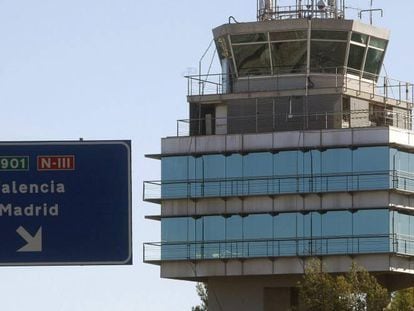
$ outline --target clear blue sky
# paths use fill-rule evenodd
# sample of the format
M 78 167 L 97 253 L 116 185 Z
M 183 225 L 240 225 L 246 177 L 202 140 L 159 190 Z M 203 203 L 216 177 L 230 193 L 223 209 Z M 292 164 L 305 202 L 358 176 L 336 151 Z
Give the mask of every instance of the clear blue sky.
M 142 264 L 142 241 L 159 241 L 159 225 L 155 222 L 144 219 L 144 215 L 159 214 L 159 206 L 142 202 L 142 180 L 159 179 L 160 162 L 144 158 L 145 153 L 159 153 L 161 137 L 175 134 L 175 119 L 187 118 L 186 81 L 182 76 L 189 68 L 198 66 L 198 61 L 212 38 L 211 29 L 226 22 L 231 14 L 241 21 L 255 21 L 256 0 L 166 1 L 120 0 L 0 0 L 0 96 L 2 129 L 0 133 L 0 140 L 40 140 L 91 139 L 133 139 L 134 220 L 134 266 L 118 267 L 54 267 L 0 268 L 0 311 L 34 310 L 51 311 L 102 311 L 117 310 L 185 311 L 198 302 L 192 283 L 159 279 L 159 267 Z M 385 10 L 385 18 L 375 17 L 376 24 L 393 30 L 385 65 L 390 76 L 403 80 L 414 81 L 413 43 L 410 38 L 414 23 L 413 15 L 414 3 L 404 0 L 394 1 L 376 0 L 374 5 Z M 367 6 L 370 0 L 348 1 L 351 6 Z

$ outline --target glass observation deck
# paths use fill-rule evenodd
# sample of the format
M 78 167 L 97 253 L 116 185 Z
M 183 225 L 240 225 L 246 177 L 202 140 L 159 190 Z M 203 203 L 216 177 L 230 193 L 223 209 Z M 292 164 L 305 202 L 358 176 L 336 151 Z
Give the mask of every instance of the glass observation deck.
M 215 30 L 215 42 L 224 73 L 233 75 L 237 77 L 258 76 L 266 76 L 305 73 L 337 73 L 337 68 L 348 68 L 348 72 L 369 80 L 376 80 L 380 72 L 388 43 L 388 33 L 378 32 L 377 38 L 374 31 L 370 33 L 364 33 L 352 30 L 355 22 L 335 20 L 318 21 L 308 24 L 306 20 L 294 20 L 292 21 L 272 21 L 264 23 L 267 27 L 262 26 L 263 31 L 259 32 L 249 28 L 244 24 L 234 24 L 222 26 Z M 282 30 L 287 28 L 289 24 L 289 30 Z

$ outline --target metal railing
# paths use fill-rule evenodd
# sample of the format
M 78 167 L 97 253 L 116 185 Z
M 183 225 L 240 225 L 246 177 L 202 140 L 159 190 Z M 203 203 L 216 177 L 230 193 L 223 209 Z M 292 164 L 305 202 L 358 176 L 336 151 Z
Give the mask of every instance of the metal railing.
M 404 113 L 394 111 L 390 109 L 378 110 L 361 109 L 348 112 L 320 112 L 304 114 L 286 113 L 263 114 L 257 113 L 252 115 L 217 118 L 198 118 L 177 120 L 177 125 L 176 133 L 177 137 L 184 136 L 192 136 L 218 134 L 229 134 L 236 133 L 241 134 L 296 130 L 310 130 L 327 129 L 369 127 L 388 126 L 392 126 L 403 129 L 412 130 L 412 116 L 411 112 Z
M 265 8 L 260 8 L 259 3 L 257 6 L 257 20 L 267 20 L 271 19 L 276 20 L 310 18 L 320 18 L 324 19 L 333 18 L 337 19 L 340 18 L 344 18 L 345 12 L 345 6 L 336 7 L 327 5 L 323 7 L 318 7 L 315 0 L 315 4 L 311 5 L 303 5 L 277 6 L 272 3 L 271 7 L 267 9 Z
M 336 192 L 349 191 L 361 191 L 393 189 L 410 192 L 414 192 L 414 174 L 394 170 L 389 171 L 383 171 L 352 173 L 320 174 L 311 174 L 280 176 L 273 176 L 234 178 L 212 179 L 203 179 L 168 181 L 145 181 L 143 185 L 143 201 L 156 202 L 165 199 L 174 199 L 224 197 L 258 196 L 267 195 L 306 193 Z
M 191 260 L 191 261 L 202 260 L 233 259 L 262 258 L 267 258 L 301 256 L 345 255 L 362 254 L 393 253 L 414 256 L 414 239 L 409 236 L 394 234 L 378 235 L 327 236 L 323 237 L 299 237 L 279 239 L 251 239 L 216 241 L 165 242 L 145 243 L 143 247 L 144 255 L 144 261 L 149 262 Z
M 299 72 L 289 74 L 283 73 L 283 68 L 280 68 L 272 75 L 254 75 L 238 76 L 234 74 L 220 74 L 196 75 L 186 76 L 188 84 L 188 90 L 187 94 L 190 96 L 201 95 L 218 95 L 234 93 L 245 93 L 263 91 L 285 91 L 317 89 L 336 89 L 341 88 L 358 92 L 359 94 L 364 93 L 373 98 L 376 96 L 382 97 L 385 102 L 389 99 L 399 102 L 407 102 L 414 105 L 414 84 L 362 71 L 347 67 L 325 67 L 321 68 L 311 68 L 309 75 L 305 69 Z M 322 73 L 326 76 L 331 75 L 332 77 L 330 85 L 315 83 L 312 79 Z M 287 79 L 301 79 L 302 83 L 282 83 L 282 81 L 287 81 Z M 262 81 L 266 81 L 266 87 L 264 90 Z M 258 87 L 257 81 L 261 81 L 261 87 Z M 280 69 L 282 73 L 278 73 Z

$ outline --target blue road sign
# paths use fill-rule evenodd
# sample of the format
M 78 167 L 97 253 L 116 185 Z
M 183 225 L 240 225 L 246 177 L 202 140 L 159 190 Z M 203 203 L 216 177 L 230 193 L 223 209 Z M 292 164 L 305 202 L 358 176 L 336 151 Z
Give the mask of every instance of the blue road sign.
M 89 265 L 112 264 L 132 264 L 131 217 L 131 162 L 130 141 L 78 141 L 74 142 L 46 142 L 0 143 L 0 265 Z

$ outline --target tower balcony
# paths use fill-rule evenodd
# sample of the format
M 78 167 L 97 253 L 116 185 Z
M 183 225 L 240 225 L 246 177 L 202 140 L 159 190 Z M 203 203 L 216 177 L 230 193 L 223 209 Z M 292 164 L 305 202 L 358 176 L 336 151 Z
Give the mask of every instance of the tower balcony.
M 252 239 L 217 241 L 193 242 L 150 242 L 144 244 L 144 261 L 148 263 L 158 264 L 169 261 L 183 261 L 226 260 L 243 260 L 259 258 L 307 257 L 324 256 L 344 255 L 348 256 L 357 255 L 382 254 L 389 254 L 407 256 L 414 256 L 414 240 L 412 236 L 408 236 L 397 234 L 373 234 L 371 235 L 331 236 L 273 239 Z

